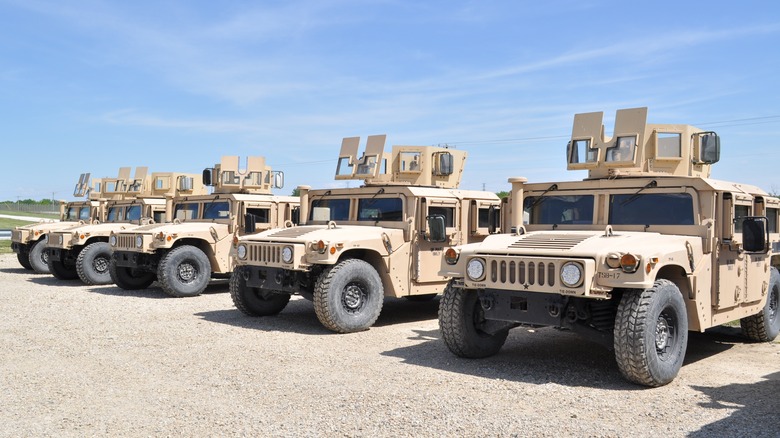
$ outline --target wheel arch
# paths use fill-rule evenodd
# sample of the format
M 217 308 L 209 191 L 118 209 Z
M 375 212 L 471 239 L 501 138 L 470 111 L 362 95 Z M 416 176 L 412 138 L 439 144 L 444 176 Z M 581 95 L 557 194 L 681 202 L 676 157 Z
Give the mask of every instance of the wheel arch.
M 196 238 L 184 238 L 177 240 L 171 248 L 171 250 L 184 246 L 192 246 L 197 248 L 203 252 L 207 257 L 211 265 L 211 271 L 214 272 L 215 270 L 215 266 L 218 266 L 214 251 L 211 245 L 206 241 L 202 239 Z
M 695 298 L 692 298 L 692 285 L 685 268 L 679 265 L 666 265 L 661 267 L 655 279 L 665 279 L 674 283 L 679 290 L 686 305 L 686 310 L 688 318 L 688 330 L 694 330 L 701 331 L 701 323 L 699 316 Z
M 371 265 L 381 278 L 385 296 L 391 295 L 395 297 L 395 287 L 389 274 L 385 259 L 376 251 L 369 249 L 351 249 L 340 255 L 337 263 L 349 258 L 356 258 L 362 260 Z

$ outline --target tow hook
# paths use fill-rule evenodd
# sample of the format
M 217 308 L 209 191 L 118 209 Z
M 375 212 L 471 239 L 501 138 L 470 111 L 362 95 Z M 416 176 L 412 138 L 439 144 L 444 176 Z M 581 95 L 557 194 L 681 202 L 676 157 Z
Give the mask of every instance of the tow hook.
M 487 311 L 491 310 L 494 304 L 494 297 L 491 295 L 481 295 L 479 299 L 480 299 L 480 303 L 483 310 Z

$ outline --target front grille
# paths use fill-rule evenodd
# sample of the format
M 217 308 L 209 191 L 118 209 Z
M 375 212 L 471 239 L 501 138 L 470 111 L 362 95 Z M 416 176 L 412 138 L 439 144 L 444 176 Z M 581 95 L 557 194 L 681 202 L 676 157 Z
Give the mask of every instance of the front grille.
M 135 235 L 126 234 L 116 234 L 117 240 L 117 244 L 115 249 L 120 250 L 135 250 Z
M 500 284 L 538 286 L 555 287 L 558 277 L 559 267 L 554 261 L 526 260 L 490 260 L 488 266 L 488 278 L 490 282 Z
M 593 236 L 584 234 L 556 234 L 551 235 L 545 234 L 531 234 L 522 237 L 514 243 L 509 246 L 509 248 L 518 249 L 535 249 L 558 250 L 570 250 L 583 241 Z
M 247 246 L 248 251 L 247 260 L 251 262 L 264 263 L 272 263 L 277 264 L 281 263 L 281 245 L 253 244 Z

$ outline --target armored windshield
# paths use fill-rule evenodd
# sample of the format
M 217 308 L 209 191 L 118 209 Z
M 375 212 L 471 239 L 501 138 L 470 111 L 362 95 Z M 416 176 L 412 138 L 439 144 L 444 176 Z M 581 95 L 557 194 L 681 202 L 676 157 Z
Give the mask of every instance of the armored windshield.
M 174 218 L 180 220 L 189 220 L 198 218 L 199 207 L 199 203 L 180 203 L 175 205 L 174 212 Z
M 317 199 L 312 202 L 311 216 L 309 219 L 314 221 L 323 220 L 345 221 L 349 219 L 350 200 L 341 198 L 327 198 L 325 199 Z
M 140 221 L 142 214 L 142 210 L 140 205 L 132 205 L 127 208 L 125 218 L 126 221 Z
M 78 220 L 79 212 L 79 208 L 77 207 L 69 207 L 65 215 L 65 220 L 68 221 L 73 221 Z
M 113 206 L 114 207 L 109 207 L 106 218 L 107 223 L 108 222 L 116 222 L 120 220 L 121 220 L 121 212 L 122 208 L 121 207 Z
M 82 220 L 89 220 L 91 215 L 90 214 L 90 207 L 84 206 L 86 207 L 81 207 L 81 208 L 79 212 L 79 219 Z
M 594 199 L 593 195 L 548 195 L 543 197 L 531 196 L 524 199 L 524 211 L 528 224 L 593 224 L 593 213 Z
M 221 219 L 228 218 L 230 214 L 230 205 L 229 201 L 216 201 L 205 204 L 204 208 L 203 219 Z
M 618 225 L 694 225 L 694 212 L 692 195 L 685 193 L 662 193 L 660 194 L 618 194 L 610 196 L 609 224 Z
M 403 201 L 399 198 L 369 198 L 358 200 L 358 221 L 403 221 Z

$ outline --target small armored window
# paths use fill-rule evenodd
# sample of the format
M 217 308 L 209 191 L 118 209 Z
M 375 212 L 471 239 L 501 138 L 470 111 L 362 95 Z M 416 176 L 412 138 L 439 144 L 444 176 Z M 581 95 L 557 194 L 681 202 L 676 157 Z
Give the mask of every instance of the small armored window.
M 352 175 L 352 171 L 353 167 L 350 163 L 350 157 L 341 157 L 338 162 L 336 174 L 339 175 Z
M 168 178 L 157 177 L 156 179 L 155 177 L 155 189 L 158 190 L 166 190 L 170 187 L 169 180 Z
M 421 154 L 418 152 L 402 152 L 399 154 L 400 162 L 400 172 L 406 172 L 419 173 L 421 170 L 420 162 L 421 160 Z
M 657 135 L 657 158 L 681 158 L 681 133 L 659 133 Z
M 569 145 L 570 150 L 569 153 L 569 164 L 575 164 L 587 162 L 589 163 L 598 161 L 598 148 L 591 148 L 591 143 L 590 139 L 585 139 L 583 140 L 572 140 Z
M 630 162 L 634 161 L 634 156 L 637 140 L 636 136 L 625 136 L 623 137 L 618 137 L 615 146 L 606 149 L 606 162 Z

